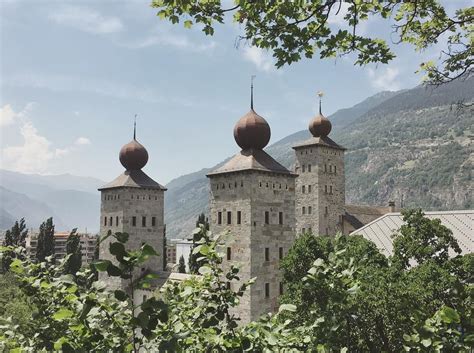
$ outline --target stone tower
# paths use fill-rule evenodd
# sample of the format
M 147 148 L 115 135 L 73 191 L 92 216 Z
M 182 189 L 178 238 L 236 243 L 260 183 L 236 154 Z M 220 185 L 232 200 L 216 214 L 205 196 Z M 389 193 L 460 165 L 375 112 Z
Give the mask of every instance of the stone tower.
M 328 137 L 332 127 L 330 121 L 321 114 L 321 95 L 320 93 L 319 114 L 310 121 L 309 129 L 313 137 L 293 147 L 296 155 L 296 162 L 295 171 L 298 175 L 296 182 L 296 226 L 297 234 L 308 232 L 319 235 L 333 235 L 342 230 L 342 224 L 345 202 L 344 148 L 340 146 Z
M 242 150 L 221 167 L 208 174 L 210 181 L 210 226 L 214 234 L 228 233 L 222 237 L 224 258 L 223 265 L 226 269 L 232 264 L 239 267 L 241 280 L 246 281 L 257 276 L 256 281 L 245 294 L 237 310 L 238 316 L 245 322 L 256 319 L 262 314 L 275 311 L 278 307 L 278 297 L 283 292 L 282 280 L 279 268 L 279 263 L 294 241 L 295 233 L 295 196 L 294 192 L 295 175 L 277 162 L 263 150 L 270 139 L 270 128 L 267 122 L 254 111 L 252 99 L 251 110 L 238 121 L 234 129 L 234 138 Z
M 137 270 L 134 276 L 138 277 L 147 273 L 163 270 L 164 217 L 164 187 L 153 180 L 142 171 L 148 160 L 147 150 L 136 140 L 135 127 L 133 140 L 122 147 L 119 156 L 120 161 L 126 170 L 114 180 L 101 188 L 101 207 L 100 234 L 105 235 L 109 230 L 113 232 L 125 232 L 130 235 L 126 247 L 130 249 L 138 249 L 144 243 L 151 245 L 160 256 L 153 257 L 141 268 Z M 111 288 L 121 288 L 127 291 L 127 283 L 118 277 L 109 277 L 104 273 L 100 279 L 106 281 Z M 109 238 L 100 244 L 99 255 L 100 259 L 114 260 L 109 251 L 109 244 L 113 239 Z

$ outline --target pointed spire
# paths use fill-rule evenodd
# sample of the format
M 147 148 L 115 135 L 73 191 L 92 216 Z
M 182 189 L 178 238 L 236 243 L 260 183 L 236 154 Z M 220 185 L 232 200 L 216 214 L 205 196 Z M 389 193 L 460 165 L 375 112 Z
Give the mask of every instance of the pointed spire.
M 134 121 L 134 127 L 133 136 L 133 140 L 136 140 L 136 122 L 137 114 L 135 114 Z
M 253 84 L 254 78 L 257 76 L 255 75 L 251 75 L 251 110 L 253 110 Z
M 319 114 L 322 115 L 322 110 L 321 106 L 322 98 L 324 94 L 322 91 L 320 91 L 316 94 L 319 96 Z

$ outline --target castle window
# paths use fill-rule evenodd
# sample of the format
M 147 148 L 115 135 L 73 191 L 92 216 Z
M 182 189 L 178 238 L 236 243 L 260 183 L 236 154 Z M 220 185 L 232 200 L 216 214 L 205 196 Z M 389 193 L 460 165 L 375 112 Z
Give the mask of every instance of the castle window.
M 311 164 L 308 164 L 308 172 L 311 172 Z
M 283 188 L 282 187 L 281 182 L 279 185 L 279 189 Z
M 311 214 L 312 212 L 312 206 L 308 206 L 308 214 Z
M 336 174 L 336 166 L 334 166 L 334 174 Z
M 267 246 L 265 249 L 265 261 L 268 261 L 266 262 L 270 261 L 270 258 L 269 249 Z
M 324 168 L 324 172 L 327 172 L 327 166 L 325 163 Z
M 288 190 L 288 185 L 286 183 L 286 190 Z
M 304 174 L 305 170 L 305 166 L 303 163 L 302 167 L 302 171 Z
M 304 195 L 305 191 L 305 185 L 302 185 L 302 192 Z
M 223 182 L 222 186 L 222 189 L 225 189 L 225 184 Z
M 228 185 L 229 189 L 231 189 L 232 184 L 230 182 Z
M 232 256 L 231 251 L 231 247 L 227 247 L 227 260 L 231 260 L 231 254 Z
M 332 173 L 332 165 L 329 165 L 329 172 Z
M 216 184 L 216 189 L 219 190 L 219 186 L 220 185 Z
M 304 205 L 302 208 L 302 213 L 303 215 L 306 214 L 306 208 Z
M 109 220 L 109 225 L 112 226 L 113 226 L 113 217 L 110 217 Z
M 334 193 L 333 192 L 333 188 L 331 184 L 330 189 L 330 194 Z
M 155 196 L 155 200 L 157 200 L 157 196 Z
M 151 200 L 151 195 L 149 195 L 149 200 Z
M 227 214 L 227 223 L 229 226 L 232 222 L 232 220 L 231 211 L 228 211 Z
M 312 233 L 312 229 L 310 226 L 308 229 L 308 233 L 312 234 L 310 233 Z
M 104 226 L 107 226 L 107 217 L 104 217 Z
M 132 219 L 132 226 L 136 226 L 136 216 L 133 216 Z
M 328 188 L 326 184 L 325 186 L 325 192 L 327 195 L 328 192 Z
M 236 189 L 238 185 L 237 186 L 237 181 L 235 181 L 234 186 Z
M 117 198 L 120 199 L 120 195 L 117 195 Z
M 265 283 L 265 298 L 269 298 L 270 296 L 270 283 Z
M 237 224 L 241 224 L 241 211 L 237 211 Z
M 281 281 L 279 284 L 279 294 L 282 295 L 283 295 L 284 289 L 283 284 Z
M 325 214 L 327 217 L 328 213 L 328 208 L 329 207 L 325 206 Z
M 283 247 L 279 247 L 279 258 L 280 260 L 283 259 Z
M 259 186 L 262 187 L 262 182 L 259 182 Z
M 146 227 L 146 217 L 144 216 L 142 216 L 142 227 Z
M 265 224 L 269 224 L 270 223 L 269 220 L 269 212 L 267 211 L 265 211 Z
M 304 234 L 306 233 L 306 229 L 304 228 L 303 227 L 301 233 Z
M 266 183 L 266 187 L 268 188 L 269 187 L 269 183 L 267 181 Z
M 308 193 L 311 193 L 312 187 L 311 185 L 308 185 Z
M 273 183 L 273 188 L 275 188 L 275 183 Z
M 119 224 L 119 218 L 120 217 L 116 216 L 116 226 L 120 225 Z
M 241 187 L 245 186 L 244 185 L 242 180 L 241 183 Z
M 134 199 L 134 197 L 135 196 L 131 195 L 131 199 Z
M 219 225 L 222 224 L 222 212 L 218 212 L 218 223 Z
M 279 212 L 279 224 L 282 225 L 283 223 L 283 212 Z
M 156 225 L 156 217 L 153 216 L 152 219 L 152 227 L 155 227 Z

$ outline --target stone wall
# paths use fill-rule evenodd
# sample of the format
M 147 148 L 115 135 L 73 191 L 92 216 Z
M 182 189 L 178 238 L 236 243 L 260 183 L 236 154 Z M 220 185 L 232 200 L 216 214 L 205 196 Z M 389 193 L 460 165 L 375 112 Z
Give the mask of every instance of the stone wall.
M 232 265 L 238 266 L 240 270 L 239 274 L 243 282 L 257 276 L 256 281 L 247 292 L 243 298 L 237 312 L 244 323 L 256 319 L 262 314 L 275 311 L 278 306 L 278 298 L 280 293 L 281 277 L 279 269 L 280 256 L 285 256 L 295 237 L 295 205 L 294 176 L 253 171 L 244 171 L 211 176 L 210 207 L 210 227 L 214 234 L 222 234 L 223 245 L 219 248 L 224 255 L 224 268 L 228 269 Z M 240 211 L 240 224 L 238 217 Z
M 296 164 L 295 171 L 298 175 L 296 182 L 296 226 L 298 234 L 305 232 L 310 232 L 323 235 L 327 234 L 333 235 L 342 230 L 342 216 L 344 213 L 345 195 L 344 150 L 336 148 L 319 145 L 310 145 L 299 147 L 295 150 L 296 156 Z
M 100 232 L 101 236 L 105 235 L 109 230 L 113 233 L 118 232 L 125 232 L 129 234 L 129 239 L 126 245 L 127 249 L 137 249 L 141 247 L 143 243 L 149 244 L 156 250 L 159 255 L 150 258 L 141 268 L 137 270 L 134 276 L 139 276 L 145 272 L 153 272 L 163 270 L 164 211 L 164 190 L 137 188 L 124 188 L 105 189 L 101 193 L 101 205 Z M 102 242 L 99 249 L 99 258 L 104 259 L 113 260 L 114 257 L 109 253 L 109 244 L 114 239 L 109 237 L 106 241 Z M 107 274 L 101 274 L 100 279 L 106 281 L 111 288 L 125 288 L 127 283 L 122 283 L 119 277 L 108 277 Z M 135 226 L 133 223 L 133 217 L 135 217 Z M 154 225 L 151 223 L 154 216 Z M 145 223 L 143 224 L 143 217 L 145 217 Z

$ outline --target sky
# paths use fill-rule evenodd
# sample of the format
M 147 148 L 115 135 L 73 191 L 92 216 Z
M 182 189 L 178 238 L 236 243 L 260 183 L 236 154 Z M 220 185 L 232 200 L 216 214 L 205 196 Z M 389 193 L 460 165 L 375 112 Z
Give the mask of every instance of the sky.
M 272 134 L 271 143 L 305 128 L 317 109 L 316 91 L 324 91 L 323 114 L 329 115 L 339 109 L 349 107 L 380 91 L 410 88 L 420 83 L 421 75 L 415 73 L 420 62 L 438 56 L 441 49 L 440 44 L 423 53 L 417 53 L 408 45 L 393 46 L 398 57 L 387 65 L 354 66 L 352 57 L 321 60 L 317 56 L 276 70 L 272 54 L 236 40 L 242 29 L 231 22 L 217 27 L 215 36 L 205 36 L 197 26 L 189 29 L 160 20 L 148 1 L 136 0 L 73 1 L 25 0 L 0 0 L 0 157 L 0 168 L 26 173 L 55 174 L 67 173 L 98 178 L 108 182 L 123 171 L 118 159 L 119 148 L 133 138 L 133 117 L 137 114 L 137 140 L 147 148 L 150 158 L 144 170 L 158 182 L 165 184 L 174 178 L 213 165 L 238 152 L 232 131 L 237 120 L 249 110 L 249 87 L 251 75 L 255 75 L 255 110 L 270 123 Z M 360 26 L 361 34 L 393 40 L 389 23 L 374 19 Z M 471 1 L 456 0 L 446 3 L 453 8 L 464 6 Z M 341 25 L 341 15 L 330 20 L 333 29 Z

